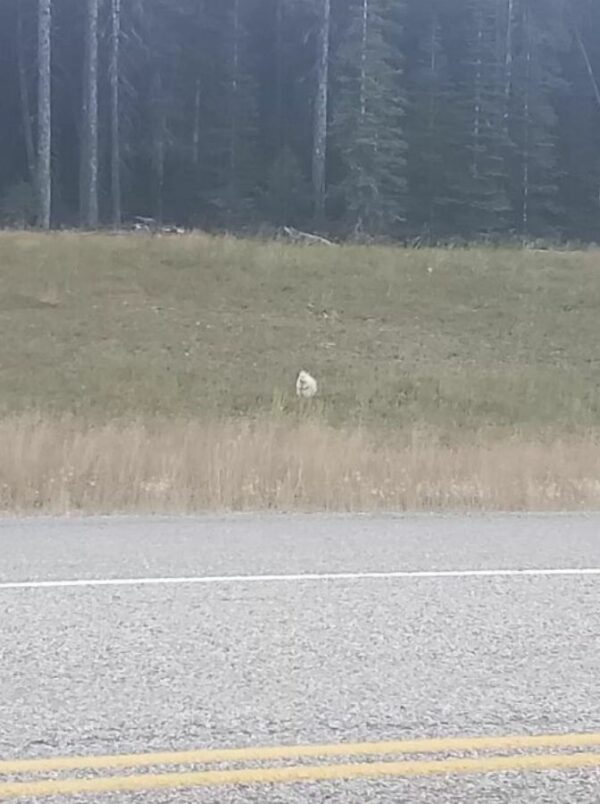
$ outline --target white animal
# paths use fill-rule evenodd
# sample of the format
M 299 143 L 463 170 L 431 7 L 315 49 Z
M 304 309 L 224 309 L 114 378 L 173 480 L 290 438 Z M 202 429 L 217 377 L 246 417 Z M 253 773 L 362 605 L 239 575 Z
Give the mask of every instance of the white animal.
M 299 373 L 296 383 L 296 392 L 298 397 L 305 398 L 311 398 L 315 396 L 318 390 L 317 381 L 307 372 L 302 369 Z

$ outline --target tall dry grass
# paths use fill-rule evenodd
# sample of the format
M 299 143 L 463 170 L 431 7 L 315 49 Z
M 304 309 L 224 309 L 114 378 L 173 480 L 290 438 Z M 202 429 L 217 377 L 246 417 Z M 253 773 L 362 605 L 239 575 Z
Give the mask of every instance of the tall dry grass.
M 448 447 L 432 434 L 415 431 L 383 441 L 370 431 L 358 429 L 335 429 L 320 421 L 263 419 L 258 421 L 200 422 L 157 420 L 95 425 L 71 417 L 54 418 L 19 415 L 0 420 L 0 510 L 13 513 L 195 512 L 205 510 L 327 510 L 331 511 L 422 510 L 551 510 L 600 509 L 600 434 L 539 439 L 478 437 Z

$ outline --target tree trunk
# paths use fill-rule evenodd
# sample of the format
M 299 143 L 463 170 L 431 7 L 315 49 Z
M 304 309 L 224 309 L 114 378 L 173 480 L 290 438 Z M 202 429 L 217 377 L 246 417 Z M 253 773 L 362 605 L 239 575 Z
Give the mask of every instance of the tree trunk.
M 432 236 L 436 226 L 436 213 L 437 177 L 438 167 L 431 157 L 435 151 L 437 142 L 438 112 L 437 94 L 438 68 L 437 60 L 438 48 L 438 16 L 435 8 L 432 12 L 429 67 L 430 75 L 428 121 L 428 136 L 430 152 L 428 179 L 429 187 L 428 212 L 429 236 Z
M 198 167 L 199 161 L 200 126 L 200 114 L 201 92 L 201 82 L 199 76 L 196 80 L 194 102 L 193 132 L 192 133 L 192 160 L 194 165 Z
M 315 224 L 322 224 L 325 212 L 325 184 L 327 133 L 328 89 L 329 40 L 330 22 L 330 0 L 320 0 L 322 5 L 319 23 L 317 61 L 317 84 L 314 108 L 314 121 L 312 167 L 313 197 Z
M 122 219 L 121 198 L 121 167 L 120 144 L 120 99 L 119 80 L 120 42 L 121 10 L 120 6 L 121 0 L 111 0 L 111 39 L 109 73 L 110 89 L 111 124 L 111 184 L 112 222 L 115 227 L 120 227 Z
M 85 23 L 85 44 L 83 86 L 81 160 L 80 165 L 80 220 L 82 225 L 91 228 L 96 228 L 98 224 L 98 102 L 97 94 L 98 74 L 98 0 L 87 0 Z
M 522 196 L 521 225 L 523 237 L 527 237 L 529 229 L 529 212 L 530 178 L 531 122 L 530 110 L 531 74 L 532 59 L 531 46 L 531 35 L 528 11 L 525 6 L 523 23 L 525 39 L 525 65 L 526 63 L 524 98 L 523 103 L 524 135 L 522 159 Z
M 584 42 L 578 27 L 575 24 L 574 29 L 575 37 L 585 65 L 598 107 L 600 108 L 600 86 L 597 80 Z
M 513 36 L 514 14 L 514 4 L 515 0 L 507 0 L 507 23 L 505 37 L 504 85 L 504 111 L 503 115 L 504 131 L 507 142 L 509 141 L 510 133 L 511 101 L 513 86 Z
M 483 46 L 483 22 L 481 12 L 478 8 L 476 14 L 477 34 L 477 49 L 475 63 L 474 102 L 473 117 L 473 145 L 472 174 L 474 178 L 478 178 L 479 172 L 480 145 L 482 122 L 481 124 L 482 101 Z
M 240 9 L 239 0 L 233 0 L 233 17 L 232 22 L 233 28 L 232 51 L 231 55 L 230 114 L 229 170 L 228 181 L 228 211 L 230 215 L 236 195 L 238 159 L 238 125 L 239 103 L 239 87 L 240 71 L 239 67 L 240 55 Z
M 157 63 L 154 68 L 152 83 L 153 126 L 152 137 L 152 165 L 154 181 L 154 216 L 158 224 L 162 224 L 163 216 L 164 166 L 165 158 L 165 126 L 164 103 L 160 68 Z
M 37 189 L 38 207 L 37 222 L 41 229 L 48 230 L 50 226 L 52 187 L 51 166 L 51 13 L 51 0 L 39 0 L 38 9 L 38 132 Z
M 17 7 L 17 39 L 16 43 L 18 66 L 21 113 L 29 177 L 30 183 L 35 186 L 36 182 L 36 162 L 29 92 L 23 36 L 22 9 L 23 0 L 19 0 Z
M 507 24 L 505 42 L 505 58 L 504 81 L 504 86 L 506 102 L 506 109 L 505 116 L 508 117 L 508 104 L 512 90 L 513 48 L 513 28 L 514 0 L 507 0 Z
M 361 44 L 361 59 L 360 82 L 360 118 L 362 122 L 366 114 L 366 98 L 367 92 L 366 88 L 367 68 L 367 51 L 369 27 L 369 0 L 362 0 L 362 21 Z
M 283 49 L 284 0 L 275 0 L 276 6 L 276 19 L 275 23 L 276 29 L 275 42 L 276 52 L 276 148 L 275 153 L 277 157 L 280 154 L 283 148 L 285 136 L 284 135 L 284 116 Z

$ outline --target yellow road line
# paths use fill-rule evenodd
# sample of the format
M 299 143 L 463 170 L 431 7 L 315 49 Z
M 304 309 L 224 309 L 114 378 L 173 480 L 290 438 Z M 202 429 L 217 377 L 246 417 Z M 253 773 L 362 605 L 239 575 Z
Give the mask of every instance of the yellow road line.
M 587 748 L 600 745 L 600 733 L 574 733 L 570 734 L 520 735 L 493 737 L 462 737 L 373 742 L 365 742 L 316 745 L 258 747 L 223 749 L 206 749 L 170 752 L 93 756 L 76 756 L 0 761 L 0 775 L 93 769 L 122 768 L 137 768 L 161 765 L 205 764 L 210 763 L 268 761 L 290 759 L 365 756 L 428 753 L 444 753 L 456 751 L 484 751 Z
M 426 777 L 442 774 L 446 775 L 581 769 L 590 768 L 600 769 L 600 753 L 577 753 L 569 755 L 562 754 L 497 756 L 480 758 L 339 764 L 315 766 L 270 767 L 254 769 L 228 770 L 137 775 L 131 776 L 52 780 L 0 784 L 0 799 L 65 795 L 114 793 L 236 785 L 257 785 L 264 784 L 403 777 Z

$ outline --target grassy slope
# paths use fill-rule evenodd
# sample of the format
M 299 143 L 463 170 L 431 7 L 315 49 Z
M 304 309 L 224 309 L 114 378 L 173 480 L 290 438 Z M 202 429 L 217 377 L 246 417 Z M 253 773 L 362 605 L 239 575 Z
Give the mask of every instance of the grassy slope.
M 4 233 L 0 235 L 0 410 L 7 412 L 30 408 L 107 416 L 151 413 L 190 416 L 254 415 L 277 407 L 294 408 L 293 387 L 298 368 L 305 367 L 321 381 L 321 411 L 330 422 L 414 425 L 469 430 L 488 425 L 524 428 L 594 426 L 600 424 L 600 256 L 596 253 L 523 252 L 508 250 L 409 251 L 376 247 L 294 247 L 196 235 L 171 237 Z

